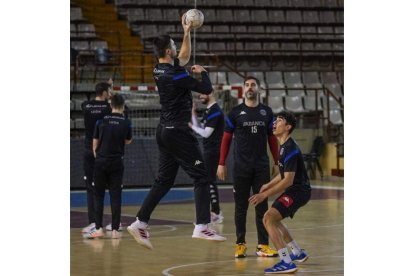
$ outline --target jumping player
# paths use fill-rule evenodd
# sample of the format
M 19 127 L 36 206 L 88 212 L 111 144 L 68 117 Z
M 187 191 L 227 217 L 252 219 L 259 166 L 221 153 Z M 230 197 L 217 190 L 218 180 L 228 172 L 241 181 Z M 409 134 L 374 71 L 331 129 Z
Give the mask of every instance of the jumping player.
M 154 183 L 137 214 L 137 220 L 127 227 L 128 231 L 139 244 L 149 249 L 154 248 L 149 240 L 148 225 L 151 214 L 159 202 L 172 187 L 180 165 L 184 170 L 194 181 L 194 189 L 196 213 L 196 224 L 192 237 L 202 239 L 218 241 L 227 240 L 207 227 L 210 220 L 210 203 L 209 184 L 203 158 L 196 138 L 193 131 L 187 126 L 191 119 L 192 101 L 191 91 L 209 95 L 213 90 L 209 77 L 205 69 L 199 65 L 193 65 L 191 69 L 193 73 L 201 74 L 201 82 L 191 76 L 183 66 L 187 64 L 190 59 L 191 47 L 191 41 L 190 37 L 191 25 L 185 23 L 185 14 L 181 18 L 184 31 L 183 43 L 178 57 L 174 40 L 168 35 L 162 35 L 154 40 L 154 51 L 159 63 L 154 68 L 153 75 L 159 91 L 161 107 L 160 123 L 157 128 L 156 137 L 159 150 L 159 171 Z
M 289 112 L 282 112 L 277 115 L 276 120 L 273 126 L 273 133 L 277 138 L 280 144 L 279 167 L 281 173 L 268 183 L 262 186 L 260 193 L 254 195 L 249 199 L 250 203 L 256 206 L 267 199 L 268 197 L 282 192 L 282 194 L 273 202 L 272 207 L 265 214 L 263 221 L 267 231 L 279 254 L 281 261 L 272 267 L 265 269 L 265 273 L 274 274 L 295 272 L 298 268 L 292 261 L 305 262 L 308 258 L 307 253 L 299 247 L 288 231 L 287 227 L 283 224 L 282 220 L 288 216 L 293 217 L 297 210 L 308 202 L 311 196 L 311 188 L 302 155 L 298 145 L 290 136 L 296 125 L 296 120 L 293 114 Z M 293 254 L 289 254 L 286 244 L 291 248 Z
M 235 258 L 241 258 L 246 257 L 246 250 L 247 250 L 245 238 L 246 230 L 246 219 L 249 202 L 250 192 L 258 193 L 263 184 L 270 180 L 269 160 L 267 153 L 267 142 L 269 144 L 274 160 L 278 160 L 278 148 L 276 138 L 272 135 L 273 113 L 269 107 L 259 103 L 258 98 L 260 84 L 259 80 L 253 77 L 246 77 L 243 88 L 245 101 L 232 109 L 226 118 L 226 123 L 222 140 L 219 165 L 217 171 L 217 175 L 220 180 L 225 180 L 226 170 L 225 162 L 233 135 L 235 140 L 234 147 L 234 158 L 235 160 L 233 173 L 234 177 L 234 186 L 235 214 L 236 236 L 237 236 Z M 256 248 L 256 255 L 262 257 L 273 257 L 277 256 L 277 252 L 268 246 L 268 235 L 263 224 L 263 217 L 268 208 L 267 200 L 256 206 L 256 224 L 258 239 L 258 244 Z

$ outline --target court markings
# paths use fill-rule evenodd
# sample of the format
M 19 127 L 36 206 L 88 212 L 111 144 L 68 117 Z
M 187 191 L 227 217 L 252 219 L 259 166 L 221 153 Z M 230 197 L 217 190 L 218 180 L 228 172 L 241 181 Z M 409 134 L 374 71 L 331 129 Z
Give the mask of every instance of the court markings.
M 344 190 L 344 187 L 330 186 L 325 186 L 315 185 L 311 185 L 312 189 L 316 189 L 331 190 Z
M 161 227 L 165 227 L 169 229 L 152 231 L 149 233 L 153 234 L 156 234 L 168 232 L 172 232 L 177 230 L 177 227 L 172 225 L 158 225 L 154 227 L 156 227 L 160 226 Z M 129 235 L 131 234 L 125 234 L 127 233 L 126 228 L 122 232 L 121 240 L 134 240 L 134 238 Z M 83 240 L 95 240 L 93 239 L 87 239 L 83 238 L 80 240 L 71 241 L 71 244 L 74 244 L 83 243 Z M 112 240 L 109 234 L 108 237 L 109 238 L 103 238 L 100 240 Z M 112 233 L 107 231 L 106 233 Z M 82 236 L 82 234 L 79 235 Z
M 171 274 L 170 271 L 181 268 L 194 266 L 198 266 L 214 264 L 223 263 L 235 262 L 236 259 L 231 259 L 233 260 L 217 261 L 206 262 L 196 263 L 190 263 L 171 267 L 167 268 L 162 271 L 162 275 L 167 276 L 174 276 L 174 274 Z M 343 269 L 334 269 L 312 270 L 305 270 L 301 268 L 296 272 L 299 273 L 307 273 L 328 272 L 333 272 L 337 271 L 338 272 L 342 271 L 343 273 Z M 314 259 L 323 258 L 344 258 L 344 256 L 343 256 L 324 255 L 326 256 L 311 256 L 310 258 Z M 246 261 L 257 261 L 256 257 L 253 259 L 246 259 Z M 234 275 L 252 275 L 250 274 L 231 274 Z M 220 274 L 223 275 L 225 274 Z

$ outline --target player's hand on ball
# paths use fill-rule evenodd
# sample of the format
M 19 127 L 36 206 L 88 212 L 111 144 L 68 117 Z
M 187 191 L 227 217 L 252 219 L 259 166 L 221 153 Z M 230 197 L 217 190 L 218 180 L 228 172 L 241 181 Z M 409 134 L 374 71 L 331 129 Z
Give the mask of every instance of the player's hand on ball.
M 218 165 L 217 172 L 217 176 L 219 180 L 224 181 L 226 176 L 226 166 L 220 165 Z
M 188 25 L 186 22 L 186 14 L 185 12 L 182 16 L 182 24 L 184 31 L 184 33 L 189 33 L 191 30 L 191 22 L 188 22 Z
M 199 74 L 204 71 L 206 72 L 206 68 L 205 70 L 202 66 L 198 65 L 194 65 L 191 67 L 191 71 L 194 73 L 198 73 Z

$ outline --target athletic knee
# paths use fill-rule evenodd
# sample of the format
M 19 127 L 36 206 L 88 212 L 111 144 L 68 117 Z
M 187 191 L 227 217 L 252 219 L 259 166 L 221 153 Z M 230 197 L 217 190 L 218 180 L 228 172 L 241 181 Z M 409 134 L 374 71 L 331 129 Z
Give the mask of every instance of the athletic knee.
M 263 217 L 263 223 L 266 227 L 266 225 L 275 224 L 278 222 L 276 214 L 274 214 L 270 208 L 268 211 L 266 211 Z

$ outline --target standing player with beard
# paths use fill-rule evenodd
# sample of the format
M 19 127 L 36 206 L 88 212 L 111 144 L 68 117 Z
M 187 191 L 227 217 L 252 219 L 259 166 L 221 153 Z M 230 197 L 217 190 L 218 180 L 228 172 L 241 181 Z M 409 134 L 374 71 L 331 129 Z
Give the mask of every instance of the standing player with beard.
M 224 180 L 226 175 L 226 168 L 225 163 L 233 136 L 235 141 L 234 146 L 234 158 L 235 160 L 233 173 L 234 177 L 233 192 L 234 190 L 236 235 L 237 236 L 235 258 L 241 258 L 246 257 L 246 250 L 247 250 L 245 238 L 246 230 L 246 219 L 249 202 L 250 192 L 252 190 L 254 194 L 259 192 L 263 184 L 270 180 L 269 163 L 269 159 L 267 153 L 267 144 L 268 142 L 275 162 L 278 160 L 278 147 L 276 139 L 272 134 L 272 126 L 274 118 L 272 109 L 258 102 L 259 91 L 260 83 L 258 79 L 249 76 L 245 78 L 244 85 L 244 94 L 245 102 L 232 109 L 226 118 L 226 123 L 223 137 L 221 145 L 219 165 L 217 171 L 217 175 L 220 180 Z M 258 239 L 258 244 L 256 248 L 256 255 L 262 257 L 273 257 L 277 256 L 277 252 L 269 247 L 269 238 L 263 223 L 263 217 L 268 208 L 267 199 L 255 206 L 256 216 L 256 224 Z M 276 165 L 274 170 L 278 171 Z
M 210 203 L 209 184 L 207 180 L 207 174 L 198 142 L 193 132 L 188 126 L 191 119 L 192 101 L 191 91 L 209 95 L 213 90 L 211 82 L 205 69 L 199 65 L 193 65 L 191 69 L 193 73 L 201 74 L 201 82 L 190 76 L 184 66 L 190 61 L 191 45 L 190 35 L 191 25 L 185 23 L 185 14 L 181 18 L 184 31 L 183 43 L 178 57 L 175 43 L 168 34 L 157 37 L 154 41 L 154 51 L 159 63 L 155 67 L 153 71 L 160 97 L 161 109 L 160 123 L 157 128 L 156 137 L 159 150 L 159 168 L 158 175 L 153 185 L 136 216 L 137 220 L 126 228 L 139 244 L 149 249 L 154 248 L 149 240 L 148 225 L 151 214 L 160 201 L 172 187 L 180 165 L 184 170 L 194 181 L 194 199 L 196 207 L 196 224 L 191 238 L 205 239 L 215 241 L 223 241 L 227 238 L 218 235 L 207 226 L 210 221 Z
M 195 105 L 193 105 L 192 123 L 189 123 L 189 127 L 191 128 L 203 138 L 204 159 L 208 177 L 208 181 L 210 184 L 211 219 L 211 223 L 222 223 L 224 218 L 220 209 L 219 201 L 219 197 L 216 180 L 216 175 L 220 154 L 220 146 L 223 134 L 224 124 L 224 116 L 223 112 L 217 103 L 213 94 L 207 95 L 201 93 L 200 98 L 202 103 L 208 105 L 203 115 L 201 127 L 198 121 L 196 114 Z

